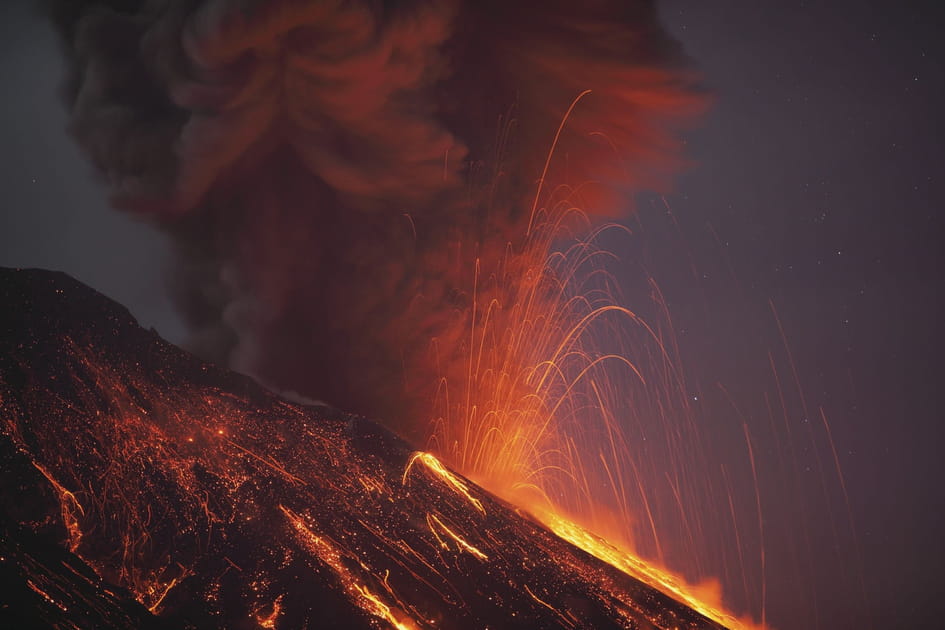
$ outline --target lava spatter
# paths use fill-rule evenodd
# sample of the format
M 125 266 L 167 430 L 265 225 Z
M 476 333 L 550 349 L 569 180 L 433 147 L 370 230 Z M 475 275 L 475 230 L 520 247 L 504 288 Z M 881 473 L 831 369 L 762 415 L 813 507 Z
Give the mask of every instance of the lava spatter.
M 42 522 L 58 522 L 62 547 L 75 543 L 74 553 L 105 582 L 128 591 L 160 621 L 187 626 L 326 627 L 470 628 L 477 627 L 720 628 L 719 624 L 559 538 L 536 522 L 369 421 L 327 409 L 288 404 L 246 378 L 203 363 L 139 328 L 124 309 L 60 274 L 6 270 L 0 277 L 4 302 L 0 359 L 1 446 L 18 457 L 3 458 L 4 466 L 51 499 L 3 523 L 8 532 L 30 532 Z

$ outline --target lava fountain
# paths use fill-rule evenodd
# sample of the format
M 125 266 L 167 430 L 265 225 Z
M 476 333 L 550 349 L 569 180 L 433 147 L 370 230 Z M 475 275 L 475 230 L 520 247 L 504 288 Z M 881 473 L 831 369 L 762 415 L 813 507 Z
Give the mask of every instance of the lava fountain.
M 696 437 L 682 435 L 694 428 L 685 382 L 672 339 L 663 326 L 655 328 L 621 303 L 619 284 L 607 270 L 616 256 L 596 244 L 603 232 L 627 230 L 615 223 L 596 228 L 574 200 L 580 198 L 580 188 L 559 186 L 542 200 L 539 187 L 524 246 L 516 252 L 511 245 L 494 272 L 486 274 L 476 261 L 464 362 L 441 377 L 428 439 L 429 448 L 477 483 L 525 509 L 562 538 L 729 628 L 760 628 L 764 626 L 728 611 L 714 582 L 695 585 L 666 567 L 659 530 L 650 504 L 652 471 L 677 480 L 673 501 L 680 510 L 677 518 L 698 520 L 698 515 L 686 515 L 683 505 L 696 505 L 679 493 L 698 489 L 679 488 L 687 483 Z M 654 463 L 637 461 L 638 448 L 632 448 L 633 439 L 646 440 L 646 427 L 666 433 L 680 448 L 679 458 Z
M 289 404 L 245 377 L 202 362 L 139 327 L 124 309 L 60 273 L 0 269 L 0 296 L 14 308 L 0 314 L 0 522 L 0 574 L 6 577 L 0 619 L 13 625 L 133 628 L 253 627 L 268 628 L 581 628 L 720 630 L 717 623 L 552 534 L 534 520 L 449 469 L 433 454 L 416 451 L 374 422 L 319 407 Z
M 666 533 L 659 529 L 669 503 L 693 542 L 699 521 L 681 512 L 700 488 L 679 472 L 694 456 L 685 389 L 671 335 L 620 305 L 592 217 L 619 215 L 633 191 L 662 188 L 679 163 L 676 130 L 703 110 L 705 101 L 677 46 L 660 27 L 654 2 L 547 2 L 537 11 L 521 2 L 298 2 L 284 0 L 247 4 L 231 0 L 137 2 L 120 9 L 103 0 L 59 4 L 56 16 L 72 65 L 66 93 L 74 135 L 108 183 L 116 206 L 154 223 L 171 237 L 175 249 L 174 294 L 193 333 L 188 346 L 205 358 L 250 374 L 278 391 L 291 391 L 387 422 L 391 429 L 436 454 L 455 469 L 532 513 L 560 536 L 727 626 L 742 624 L 713 601 L 705 604 L 683 580 L 640 557 L 673 566 Z M 306 525 L 300 506 L 281 505 L 277 518 L 290 523 L 299 543 L 341 576 L 340 551 Z M 424 521 L 437 542 L 479 560 L 491 553 L 434 513 Z M 350 581 L 347 594 L 394 624 L 377 595 L 382 584 Z M 654 430 L 679 447 L 666 462 L 648 460 L 640 444 Z M 669 478 L 670 498 L 653 501 L 652 472 Z M 245 455 L 279 472 L 280 462 L 250 447 Z M 439 470 L 425 455 L 405 467 Z

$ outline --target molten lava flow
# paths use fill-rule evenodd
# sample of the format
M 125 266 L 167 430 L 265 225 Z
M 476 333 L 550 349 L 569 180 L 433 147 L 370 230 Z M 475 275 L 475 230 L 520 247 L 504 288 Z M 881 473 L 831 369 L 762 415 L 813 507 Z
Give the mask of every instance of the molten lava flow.
M 343 553 L 336 545 L 314 534 L 301 516 L 280 505 L 279 506 L 298 534 L 302 543 L 314 554 L 335 571 L 358 605 L 369 613 L 388 622 L 398 630 L 412 630 L 416 628 L 415 624 L 406 620 L 406 615 L 399 610 L 396 615 L 391 607 L 375 595 L 353 575 L 341 560 Z
M 74 553 L 81 543 L 82 533 L 79 523 L 79 516 L 84 515 L 84 511 L 74 494 L 57 482 L 53 476 L 37 463 L 33 462 L 33 466 L 45 477 L 55 490 L 59 497 L 62 520 L 68 530 L 68 549 Z
M 605 255 L 583 242 L 548 256 L 563 230 L 576 228 L 570 199 L 615 200 L 627 191 L 660 186 L 677 161 L 676 128 L 702 111 L 703 101 L 651 1 L 544 2 L 538 12 L 526 3 L 489 0 L 434 2 L 251 3 L 229 0 L 119 7 L 89 5 L 62 11 L 61 27 L 75 66 L 68 93 L 74 134 L 110 183 L 116 202 L 168 230 L 182 255 L 176 286 L 198 348 L 283 390 L 293 390 L 384 420 L 405 433 L 422 424 L 436 381 L 425 343 L 436 336 L 446 370 L 430 447 L 452 466 L 532 511 L 628 521 L 646 513 L 658 553 L 657 510 L 630 495 L 641 482 L 619 410 L 609 402 L 625 389 L 609 377 L 610 366 L 622 366 L 636 385 L 680 389 L 678 375 L 666 368 L 655 383 L 625 350 L 597 353 L 589 335 L 616 335 L 623 319 L 647 329 L 634 312 L 612 305 L 597 261 Z M 370 504 L 432 483 L 461 499 L 477 519 L 493 517 L 473 488 L 428 454 L 416 454 L 403 468 L 400 486 L 356 466 L 342 484 L 324 469 L 290 464 L 268 438 L 266 424 L 245 419 L 212 395 L 160 406 L 166 417 L 153 422 L 150 407 L 118 380 L 121 417 L 107 416 L 108 447 L 87 450 L 115 462 L 98 470 L 107 486 L 80 499 L 86 510 L 113 509 L 123 551 L 110 568 L 151 607 L 160 611 L 221 528 L 260 513 L 256 501 L 226 503 L 265 477 L 292 493 L 306 494 L 315 486 L 347 496 L 356 489 Z M 306 552 L 331 568 L 358 610 L 393 623 L 425 617 L 361 575 L 345 538 L 315 529 L 300 505 L 279 502 Z M 473 539 L 477 529 L 431 507 L 421 527 L 438 559 L 445 547 L 471 562 L 497 559 L 493 544 Z M 124 462 L 160 462 L 163 483 L 186 492 L 187 518 L 160 501 L 165 488 L 148 486 Z M 154 552 L 154 527 L 170 518 L 179 529 L 207 532 L 184 547 Z M 428 558 L 374 521 L 357 524 L 409 557 Z M 339 463 L 344 455 L 324 446 L 337 436 L 309 435 L 309 457 Z M 545 155 L 544 132 L 577 93 L 553 140 L 566 160 Z M 570 619 L 538 585 L 531 584 L 526 602 Z M 541 173 L 531 213 L 522 212 L 534 176 Z M 266 593 L 253 610 L 274 610 L 277 593 Z M 652 407 L 672 408 L 671 396 L 653 395 Z M 141 508 L 143 495 L 172 514 Z M 482 276 L 467 277 L 466 268 L 478 257 Z M 672 365 L 661 348 L 652 357 L 660 367 Z M 96 375 L 96 393 L 117 379 Z M 588 212 L 607 215 L 615 208 L 587 204 Z M 558 183 L 593 179 L 568 192 Z M 547 213 L 537 205 L 547 191 L 553 194 Z M 513 102 L 515 123 L 502 128 Z
M 539 512 L 537 517 L 557 535 L 587 552 L 698 611 L 705 616 L 718 622 L 733 630 L 756 628 L 760 627 L 749 621 L 739 619 L 716 604 L 706 600 L 706 596 L 714 596 L 708 593 L 700 594 L 678 576 L 610 543 L 606 540 L 554 512 Z M 715 592 L 715 599 L 720 596 Z
M 99 305 L 103 299 L 55 274 L 35 277 L 25 272 L 0 272 L 0 296 L 15 307 L 1 315 L 0 358 L 0 482 L 35 495 L 25 506 L 4 505 L 0 522 L 0 549 L 50 526 L 64 545 L 76 544 L 70 563 L 86 565 L 172 625 L 199 627 L 260 627 L 409 628 L 554 627 L 719 629 L 721 625 L 608 564 L 595 559 L 449 469 L 431 454 L 417 451 L 371 422 L 324 409 L 287 404 L 244 378 L 201 363 L 136 326 L 125 311 Z M 63 613 L 71 577 L 41 572 L 17 551 L 34 598 Z M 83 536 L 70 539 L 73 525 Z
M 647 413 L 659 418 L 670 433 L 682 431 L 689 416 L 684 384 L 671 349 L 666 348 L 665 335 L 619 303 L 615 281 L 605 270 L 606 261 L 613 256 L 595 245 L 605 227 L 561 250 L 559 242 L 576 231 L 591 231 L 586 217 L 570 203 L 567 190 L 560 189 L 547 210 L 536 208 L 525 247 L 509 254 L 485 280 L 477 267 L 465 366 L 458 382 L 444 375 L 431 425 L 430 447 L 465 475 L 509 501 L 524 508 L 562 538 L 722 624 L 734 628 L 760 627 L 725 610 L 717 588 L 691 586 L 679 575 L 627 549 L 634 548 L 632 523 L 643 522 L 656 558 L 662 560 L 663 551 L 659 529 L 635 452 L 630 433 L 649 422 Z M 680 510 L 684 507 L 678 480 L 670 493 Z M 666 462 L 664 474 L 669 478 L 675 462 Z M 643 341 L 634 345 L 631 333 L 638 333 Z M 592 531 L 600 532 L 614 542 L 609 542 Z
M 448 487 L 457 492 L 467 499 L 478 511 L 485 514 L 485 510 L 480 501 L 471 495 L 468 486 L 459 478 L 445 467 L 436 457 L 429 453 L 417 452 L 412 455 L 403 473 L 402 482 L 405 486 L 407 484 L 408 476 L 416 461 L 422 462 L 429 471 L 437 478 L 445 483 Z

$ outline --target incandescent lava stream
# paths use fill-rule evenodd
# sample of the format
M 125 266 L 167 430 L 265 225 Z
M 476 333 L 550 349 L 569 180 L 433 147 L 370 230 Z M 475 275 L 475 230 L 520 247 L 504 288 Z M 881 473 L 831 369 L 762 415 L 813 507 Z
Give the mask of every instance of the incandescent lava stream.
M 23 619 L 29 608 L 50 627 L 168 627 L 304 628 L 309 627 L 484 628 L 718 628 L 722 627 L 555 536 L 533 520 L 366 419 L 324 408 L 289 404 L 247 378 L 203 362 L 140 328 L 125 309 L 64 275 L 54 272 L 1 270 L 0 279 L 0 431 L 2 572 L 33 598 L 0 605 L 0 620 Z

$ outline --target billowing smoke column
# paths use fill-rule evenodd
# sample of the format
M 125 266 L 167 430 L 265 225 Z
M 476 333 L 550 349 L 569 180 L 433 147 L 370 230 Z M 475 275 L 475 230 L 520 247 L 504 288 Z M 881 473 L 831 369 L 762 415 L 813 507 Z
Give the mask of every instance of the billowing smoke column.
M 576 97 L 588 89 L 564 127 L 541 187 L 546 191 L 563 184 L 581 187 L 571 196 L 590 214 L 613 215 L 628 207 L 628 192 L 661 186 L 678 161 L 673 130 L 699 110 L 702 102 L 674 44 L 660 26 L 651 0 L 520 1 L 511 0 L 157 0 L 130 2 L 84 0 L 58 3 L 52 8 L 72 64 L 66 94 L 74 136 L 109 184 L 115 206 L 153 223 L 172 237 L 178 254 L 170 286 L 192 332 L 191 347 L 205 357 L 255 375 L 272 386 L 387 420 L 406 436 L 416 438 L 438 376 L 452 370 L 473 310 L 472 287 L 493 275 L 504 256 L 521 248 L 539 181 L 559 123 Z

